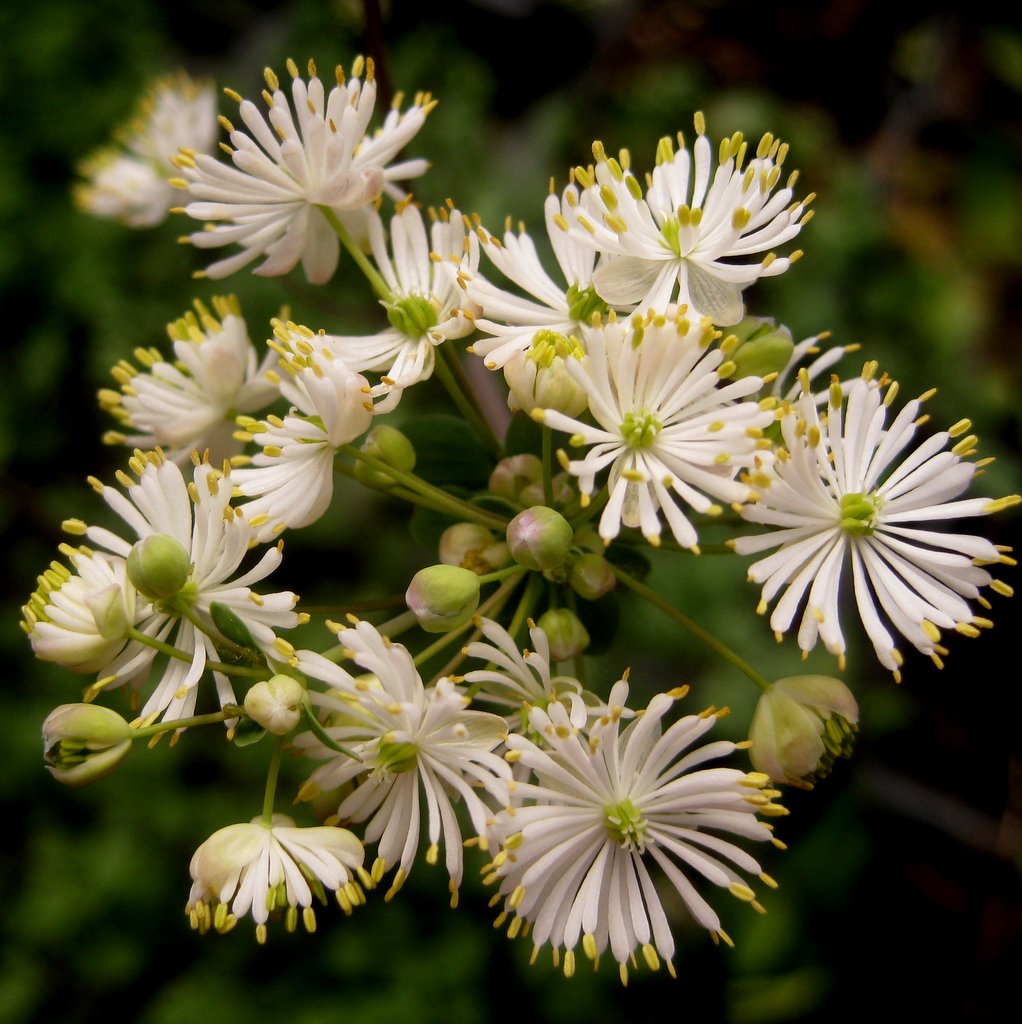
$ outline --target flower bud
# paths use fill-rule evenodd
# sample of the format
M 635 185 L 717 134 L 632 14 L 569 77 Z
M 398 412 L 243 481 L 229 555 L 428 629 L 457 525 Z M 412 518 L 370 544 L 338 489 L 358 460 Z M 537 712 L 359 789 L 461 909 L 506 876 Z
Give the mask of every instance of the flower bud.
M 128 723 L 113 710 L 93 704 L 67 704 L 55 708 L 43 723 L 42 734 L 46 766 L 55 779 L 67 785 L 77 787 L 101 779 L 112 773 L 131 747 L 132 730 Z
M 488 489 L 493 494 L 513 502 L 518 502 L 521 491 L 530 484 L 542 480 L 542 462 L 536 455 L 524 453 L 503 459 L 499 462 L 490 475 Z
M 416 454 L 413 445 L 403 433 L 392 426 L 381 424 L 369 431 L 360 447 L 362 452 L 380 460 L 400 471 L 411 472 L 416 464 Z M 354 468 L 356 478 L 365 485 L 376 488 L 385 489 L 393 487 L 398 482 L 384 471 L 376 469 L 361 461 L 357 461 Z
M 470 620 L 478 607 L 480 592 L 479 577 L 470 570 L 456 566 L 438 564 L 421 569 L 413 578 L 405 596 L 406 602 L 425 631 L 433 633 L 443 633 L 457 628 Z
M 566 506 L 577 497 L 575 486 L 575 478 L 566 473 L 559 473 L 553 477 L 551 498 L 553 503 L 562 507 Z M 528 485 L 521 490 L 517 499 L 525 506 L 541 504 L 545 501 L 545 491 L 543 481 L 539 480 Z
M 581 653 L 588 647 L 590 640 L 589 634 L 575 613 L 566 608 L 547 609 L 536 625 L 546 633 L 550 647 L 550 656 L 553 661 L 564 661 L 572 658 Z
M 784 326 L 776 327 L 772 321 L 759 318 L 748 317 L 729 331 L 738 337 L 739 343 L 729 357 L 736 367 L 731 376 L 736 379 L 748 376 L 765 376 L 771 373 L 778 373 L 784 369 L 794 352 L 794 345 L 790 331 Z
M 568 582 L 572 589 L 583 598 L 590 601 L 596 600 L 608 593 L 616 586 L 616 578 L 608 561 L 601 555 L 589 551 L 578 557 L 572 564 Z
M 127 561 L 127 573 L 130 580 L 139 592 L 154 601 L 168 600 L 176 596 L 188 580 L 190 569 L 190 559 L 188 553 L 179 541 L 167 534 L 151 534 L 137 542 L 130 551 Z
M 545 329 L 537 331 L 530 350 L 516 353 L 503 367 L 504 375 L 509 388 L 508 406 L 513 411 L 520 409 L 530 414 L 535 408 L 550 408 L 574 418 L 588 406 L 588 394 L 569 373 L 565 364 L 567 359 L 578 359 L 584 351 L 576 339 Z
M 257 683 L 248 690 L 244 702 L 244 708 L 249 717 L 268 732 L 278 736 L 287 735 L 301 720 L 306 688 L 290 676 L 281 674 L 273 676 L 270 680 Z
M 454 524 L 441 535 L 439 546 L 440 561 L 448 565 L 462 566 L 482 575 L 495 571 L 509 559 L 510 555 L 507 543 L 495 541 L 493 533 L 481 525 L 467 522 Z
M 567 560 L 574 532 L 567 520 L 558 511 L 542 505 L 536 505 L 520 513 L 508 524 L 506 536 L 512 556 L 517 563 L 531 570 L 547 571 L 558 568 Z
M 750 755 L 754 767 L 777 781 L 807 789 L 812 788 L 814 781 L 829 774 L 837 757 L 850 757 L 858 722 L 858 706 L 848 687 L 838 679 L 818 675 L 809 675 L 779 679 L 759 698 L 750 729 L 751 748 Z

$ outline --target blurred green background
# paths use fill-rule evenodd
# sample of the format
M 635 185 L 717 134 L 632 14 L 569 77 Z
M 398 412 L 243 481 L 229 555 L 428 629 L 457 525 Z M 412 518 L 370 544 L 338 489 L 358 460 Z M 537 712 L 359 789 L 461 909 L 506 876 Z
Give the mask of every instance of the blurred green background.
M 137 345 L 164 344 L 164 325 L 200 296 L 237 291 L 256 341 L 285 301 L 297 319 L 344 334 L 372 330 L 380 315 L 349 274 L 316 293 L 300 277 L 191 282 L 202 256 L 175 243 L 182 219 L 139 233 L 75 213 L 69 198 L 76 162 L 109 138 L 151 76 L 182 67 L 253 96 L 265 67 L 314 56 L 322 70 L 372 52 L 384 88 L 431 91 L 441 102 L 411 149 L 434 164 L 415 192 L 428 205 L 452 198 L 495 230 L 509 213 L 539 231 L 548 179 L 589 158 L 594 137 L 648 168 L 659 136 L 690 129 L 693 111 L 704 110 L 712 135 L 771 130 L 788 141 L 803 191 L 817 191 L 817 217 L 799 240 L 806 259 L 748 293 L 749 312 L 778 317 L 800 338 L 829 328 L 838 342 L 879 360 L 909 395 L 940 388 L 927 408 L 939 426 L 970 416 L 995 463 L 979 483 L 990 496 L 1019 491 L 1019 322 L 1022 306 L 1022 28 L 975 4 L 702 0 L 492 0 L 431 6 L 397 0 L 366 13 L 356 0 L 227 0 L 223 3 L 43 0 L 0 12 L 0 281 L 7 318 L 0 410 L 0 518 L 5 538 L 3 797 L 0 926 L 0 1022 L 132 1020 L 148 1024 L 285 1018 L 294 1024 L 329 1022 L 644 1021 L 670 1019 L 758 1022 L 859 1020 L 886 1010 L 917 1020 L 1006 1020 L 1017 1008 L 1014 979 L 1022 952 L 1022 784 L 1017 605 L 997 599 L 994 631 L 979 642 L 956 638 L 944 672 L 913 656 L 898 688 L 863 650 L 852 650 L 849 678 L 861 700 L 864 728 L 856 757 L 813 792 L 787 794 L 792 813 L 779 831 L 791 847 L 765 865 L 781 883 L 762 918 L 737 905 L 723 908 L 736 950 L 717 950 L 699 930 L 679 923 L 678 981 L 638 972 L 623 991 L 613 970 L 564 980 L 545 958 L 530 969 L 527 946 L 490 929 L 485 895 L 470 877 L 453 912 L 439 871 L 421 864 L 393 904 L 377 898 L 350 920 L 322 912 L 316 937 L 274 931 L 259 949 L 247 921 L 228 937 L 194 935 L 184 916 L 190 853 L 215 828 L 258 812 L 265 752 L 257 745 L 228 758 L 212 736 L 187 734 L 178 747 L 136 752 L 116 776 L 86 791 L 64 791 L 42 770 L 38 726 L 53 705 L 78 699 L 83 680 L 34 661 L 17 625 L 18 610 L 56 550 L 62 518 L 102 516 L 84 476 L 111 477 L 123 458 L 98 442 L 108 423 L 93 400 L 111 365 Z M 344 486 L 327 522 L 291 537 L 275 583 L 317 601 L 397 594 L 431 553 L 405 538 L 405 510 Z M 609 680 L 626 665 L 650 689 L 692 682 L 698 704 L 730 703 L 732 735 L 746 729 L 755 693 L 651 611 L 620 601 L 621 632 L 601 673 Z M 772 676 L 802 672 L 792 641 L 775 648 L 738 560 L 666 555 L 653 579 Z M 1018 517 L 984 524 L 1001 543 L 1012 543 Z M 431 404 L 430 384 L 401 408 L 406 417 Z M 832 672 L 832 659 L 813 656 L 810 667 Z

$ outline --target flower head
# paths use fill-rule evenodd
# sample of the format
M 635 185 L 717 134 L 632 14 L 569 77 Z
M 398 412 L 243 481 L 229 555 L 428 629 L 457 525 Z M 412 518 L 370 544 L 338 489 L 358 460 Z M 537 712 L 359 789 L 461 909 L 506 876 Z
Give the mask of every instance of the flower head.
M 597 474 L 609 466 L 608 500 L 599 522 L 599 535 L 609 543 L 624 526 L 638 526 L 648 541 L 658 544 L 661 530 L 658 513 L 661 509 L 678 544 L 696 547 L 697 531 L 680 507 L 683 502 L 702 514 L 718 514 L 722 509 L 708 495 L 733 503 L 747 500 L 750 488 L 733 478 L 739 467 L 752 465 L 756 451 L 763 447 L 762 431 L 775 417 L 770 404 L 741 400 L 760 390 L 762 378 L 747 377 L 728 383 L 719 378 L 725 354 L 711 343 L 715 334 L 708 319 L 691 323 L 680 310 L 666 317 L 652 314 L 622 322 L 613 317 L 607 325 L 585 331 L 586 358 L 566 364 L 571 375 L 587 390 L 594 426 L 550 409 L 533 414 L 547 425 L 572 434 L 571 446 L 592 445 L 583 459 L 566 462 L 565 468 L 578 478 L 585 505 L 595 491 Z
M 369 623 L 359 622 L 354 628 L 341 630 L 337 637 L 358 664 L 376 676 L 379 686 L 370 686 L 313 652 L 299 652 L 300 670 L 331 685 L 331 694 L 312 694 L 310 699 L 327 713 L 326 732 L 347 753 L 337 753 L 308 733 L 295 742 L 312 756 L 329 759 L 313 772 L 301 795 L 307 798 L 357 779 L 358 786 L 341 800 L 337 810 L 337 821 L 366 822 L 365 842 L 379 844 L 374 879 L 396 864 L 398 869 L 387 895 L 391 896 L 403 885 L 418 850 L 423 800 L 426 806 L 428 840 L 427 861 L 435 864 L 442 839 L 453 904 L 463 872 L 462 835 L 453 802 L 463 801 L 476 834 L 484 843 L 491 811 L 479 796 L 480 788 L 497 801 L 506 802 L 510 769 L 494 750 L 506 736 L 506 724 L 499 716 L 467 709 L 468 699 L 452 681 L 444 677 L 435 686 L 425 687 L 406 649 L 383 638 Z
M 349 79 L 338 66 L 335 85 L 327 93 L 310 60 L 307 82 L 291 59 L 287 65 L 292 81 L 290 103 L 273 71 L 265 70 L 267 115 L 250 101 L 228 92 L 239 104 L 239 114 L 247 132 L 223 118 L 221 123 L 229 133 L 232 167 L 204 154 L 183 150 L 177 161 L 191 200 L 184 210 L 191 217 L 211 223 L 208 229 L 190 234 L 189 241 L 200 249 L 239 244 L 243 251 L 211 264 L 204 275 L 221 278 L 265 256 L 255 273 L 270 276 L 288 273 L 300 260 L 309 281 L 322 284 L 332 276 L 339 258 L 339 240 L 329 217 L 358 217 L 387 189 L 392 189 L 392 182 L 420 175 L 427 167 L 421 159 L 394 164 L 389 163 L 420 129 L 434 104 L 428 95 L 418 95 L 409 110 L 399 113 L 400 97 L 376 135 L 367 134 L 377 95 L 372 60 L 356 59 Z
M 212 835 L 195 851 L 189 868 L 193 881 L 186 909 L 193 927 L 204 935 L 211 927 L 223 934 L 233 928 L 240 917 L 251 913 L 259 943 L 265 942 L 267 920 L 283 911 L 287 930 L 294 931 L 297 926 L 299 906 L 304 926 L 310 932 L 315 931 L 314 899 L 326 906 L 326 890 L 332 891 L 341 909 L 347 914 L 366 900 L 362 886 L 356 879 L 364 857 L 363 846 L 350 831 L 332 826 L 297 827 L 291 818 L 276 813 L 269 825 L 259 818 L 225 827 Z
M 81 164 L 79 172 L 86 180 L 75 187 L 75 199 L 80 207 L 90 213 L 119 220 L 132 227 L 151 227 L 163 221 L 174 202 L 175 191 L 170 181 L 177 173 L 171 161 L 183 146 L 199 154 L 212 151 L 217 129 L 215 95 L 211 86 L 194 82 L 183 72 L 154 81 L 140 103 L 134 119 L 120 131 L 120 145 L 102 149 Z
M 727 942 L 718 916 L 688 878 L 690 872 L 761 909 L 744 876 L 753 875 L 773 886 L 754 858 L 721 833 L 755 841 L 771 840 L 771 829 L 756 816 L 785 814 L 763 775 L 704 765 L 735 750 L 735 744 L 721 740 L 691 749 L 717 720 L 712 714 L 686 716 L 665 728 L 660 723 L 680 692 L 656 695 L 644 711 L 622 728 L 628 684 L 620 680 L 611 691 L 607 713 L 586 732 L 572 725 L 566 708 L 557 702 L 529 713 L 538 740 L 514 734 L 506 741 L 518 763 L 531 769 L 536 780 L 516 785 L 514 805 L 498 815 L 494 828 L 503 838 L 503 849 L 494 859 L 487 882 L 498 883 L 504 906 L 497 923 L 512 917 L 508 935 L 515 936 L 527 921 L 535 951 L 550 943 L 556 964 L 563 948 L 565 974 L 573 973 L 578 943 L 594 962 L 609 947 L 624 979 L 637 950 L 652 969 L 663 959 L 673 975 L 674 942 L 665 909 L 648 868 L 655 863 L 698 923 Z
M 790 628 L 804 602 L 797 643 L 807 653 L 819 640 L 843 661 L 845 644 L 837 603 L 844 565 L 850 562 L 857 609 L 879 660 L 899 678 L 903 658 L 880 612 L 910 644 L 942 665 L 941 630 L 950 629 L 974 637 L 990 620 L 974 615 L 969 600 L 980 600 L 981 586 L 1010 594 L 1010 588 L 993 578 L 984 566 L 1010 561 L 1004 551 L 982 537 L 935 531 L 930 524 L 993 512 L 1019 502 L 1019 497 L 958 499 L 977 472 L 969 458 L 976 442 L 967 420 L 912 447 L 919 425 L 920 399 L 910 400 L 887 427 L 887 414 L 898 387 L 886 378 L 874 379 L 869 366 L 864 376 L 843 387 L 835 379 L 822 414 L 810 389 L 808 373 L 802 371 L 802 393 L 781 421 L 784 448 L 750 477 L 761 498 L 743 509 L 745 519 L 775 528 L 766 534 L 736 539 L 733 546 L 742 555 L 778 549 L 749 567 L 750 580 L 763 584 L 760 612 L 780 593 L 769 623 L 779 637 Z
M 677 152 L 670 137 L 661 138 L 646 192 L 629 168 L 629 155 L 623 151 L 618 160 L 607 156 L 601 143 L 594 143 L 595 168 L 575 168 L 575 178 L 586 187 L 593 212 L 581 204 L 561 227 L 577 240 L 602 254 L 591 283 L 609 305 L 633 305 L 663 311 L 670 302 L 688 305 L 695 314 L 707 316 L 720 325 L 736 324 L 743 315 L 742 290 L 760 277 L 781 274 L 801 253 L 779 258 L 771 249 L 793 239 L 811 215 L 806 209 L 813 196 L 793 202 L 796 173 L 777 189 L 788 146 L 768 133 L 761 138 L 752 160 L 745 164 L 749 146 L 740 132 L 723 140 L 719 147 L 716 169 L 702 114 L 695 115 L 697 137 L 691 154 L 679 132 Z M 746 262 L 744 257 L 767 253 L 758 261 Z
M 169 458 L 183 465 L 194 451 L 209 452 L 210 459 L 217 463 L 241 449 L 234 437 L 236 415 L 256 412 L 278 397 L 278 389 L 264 376 L 276 354 L 270 350 L 260 364 L 235 297 L 213 297 L 212 302 L 218 320 L 200 299 L 195 301 L 195 309 L 167 326 L 177 361 L 167 362 L 157 349 L 137 349 L 135 355 L 146 370 L 141 371 L 124 359 L 111 371 L 122 389 L 100 391 L 100 404 L 120 421 L 122 429 L 105 435 L 106 442 L 146 448 L 160 446 Z

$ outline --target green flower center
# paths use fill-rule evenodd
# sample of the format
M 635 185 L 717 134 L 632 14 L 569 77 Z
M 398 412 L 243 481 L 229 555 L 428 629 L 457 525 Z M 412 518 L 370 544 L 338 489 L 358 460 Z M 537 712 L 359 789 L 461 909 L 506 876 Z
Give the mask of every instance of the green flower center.
M 843 494 L 840 501 L 840 527 L 854 536 L 871 536 L 876 525 L 876 514 L 879 510 L 881 503 L 880 499 L 874 494 L 867 494 L 855 492 Z
M 573 358 L 580 359 L 584 354 L 584 350 L 580 342 L 573 336 L 569 337 L 549 329 L 540 329 L 534 335 L 528 355 L 538 368 L 549 368 L 557 357 L 564 359 Z
M 429 296 L 413 294 L 397 302 L 386 306 L 387 315 L 391 325 L 409 337 L 420 338 L 438 324 L 437 312 L 433 302 Z
M 377 771 L 399 774 L 414 770 L 417 765 L 418 748 L 414 743 L 407 741 L 392 741 L 381 743 L 372 767 Z
M 654 414 L 644 411 L 628 412 L 620 426 L 620 432 L 628 448 L 651 448 L 657 436 L 664 426 Z
M 700 208 L 692 209 L 683 204 L 676 212 L 668 215 L 661 226 L 661 234 L 666 247 L 678 257 L 682 257 L 688 254 L 682 252 L 680 233 L 682 227 L 688 228 L 698 226 L 701 221 L 702 212 Z
M 597 293 L 591 285 L 584 289 L 579 289 L 577 285 L 571 285 L 566 292 L 566 298 L 569 309 L 569 317 L 578 322 L 587 323 L 591 321 L 593 314 L 598 314 L 602 317 L 607 311 L 607 304 Z
M 604 824 L 611 839 L 626 849 L 643 852 L 648 825 L 640 810 L 628 798 L 604 809 Z

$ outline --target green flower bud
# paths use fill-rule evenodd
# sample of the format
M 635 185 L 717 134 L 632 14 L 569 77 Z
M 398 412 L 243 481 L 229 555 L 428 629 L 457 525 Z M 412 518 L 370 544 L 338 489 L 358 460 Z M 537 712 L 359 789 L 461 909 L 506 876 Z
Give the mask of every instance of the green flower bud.
M 478 606 L 480 593 L 479 577 L 472 571 L 461 567 L 439 564 L 421 569 L 413 578 L 405 596 L 406 602 L 425 631 L 433 633 L 447 632 L 467 623 L 475 613 Z
M 564 661 L 572 658 L 581 653 L 588 647 L 590 640 L 589 634 L 575 613 L 566 608 L 547 609 L 536 624 L 546 633 L 550 646 L 550 652 L 552 661 Z
M 244 708 L 249 717 L 268 732 L 278 736 L 287 735 L 301 720 L 306 689 L 291 676 L 281 674 L 273 676 L 270 680 L 257 683 L 248 690 L 244 702 Z
M 552 502 L 562 507 L 567 505 L 576 498 L 575 478 L 566 473 L 559 473 L 552 478 Z M 532 483 L 523 488 L 519 494 L 518 499 L 520 503 L 527 506 L 543 504 L 545 499 L 544 483 L 540 480 Z
M 365 437 L 360 447 L 361 451 L 403 472 L 412 472 L 416 463 L 416 452 L 411 442 L 400 430 L 385 424 L 381 424 L 374 427 Z M 356 478 L 365 485 L 380 489 L 386 489 L 395 486 L 397 481 L 385 472 L 374 468 L 361 461 L 357 461 L 354 468 Z
M 748 317 L 728 332 L 738 337 L 739 343 L 729 357 L 736 367 L 730 376 L 737 379 L 747 376 L 764 376 L 782 371 L 793 354 L 794 344 L 790 331 L 784 326 L 776 327 L 772 321 Z
M 536 505 L 518 514 L 508 525 L 506 535 L 512 556 L 517 563 L 531 570 L 545 571 L 556 569 L 567 560 L 572 542 L 573 531 L 567 520 L 558 511 L 542 505 Z
M 514 502 L 519 502 L 521 491 L 530 484 L 542 480 L 542 462 L 536 455 L 525 453 L 503 459 L 499 462 L 490 475 L 488 486 L 490 493 Z
M 137 542 L 132 548 L 127 560 L 127 576 L 140 593 L 154 601 L 168 600 L 178 595 L 188 580 L 191 565 L 188 553 L 178 540 L 166 534 L 152 534 Z
M 588 406 L 588 395 L 566 369 L 565 362 L 569 359 L 579 359 L 585 354 L 581 344 L 575 339 L 545 329 L 536 332 L 530 350 L 517 353 L 502 367 L 509 390 L 508 404 L 512 411 L 521 409 L 530 414 L 535 408 L 551 408 L 574 418 Z
M 467 568 L 480 575 L 484 575 L 493 572 L 508 561 L 510 554 L 506 543 L 496 541 L 492 532 L 481 525 L 466 522 L 456 524 L 448 528 L 441 536 L 439 546 L 439 555 L 442 563 Z
M 78 787 L 103 778 L 112 773 L 131 747 L 132 729 L 119 714 L 108 708 L 90 704 L 67 704 L 55 708 L 43 723 L 42 734 L 46 766 L 55 779 L 69 786 Z
M 572 589 L 583 598 L 591 601 L 596 600 L 608 593 L 616 586 L 616 578 L 608 561 L 601 555 L 589 551 L 578 557 L 572 564 L 568 582 Z
M 858 706 L 848 687 L 838 679 L 818 675 L 805 675 L 778 680 L 759 698 L 750 729 L 751 748 L 750 755 L 754 767 L 776 781 L 807 789 L 812 788 L 814 781 L 829 774 L 837 757 L 850 757 L 858 722 Z

